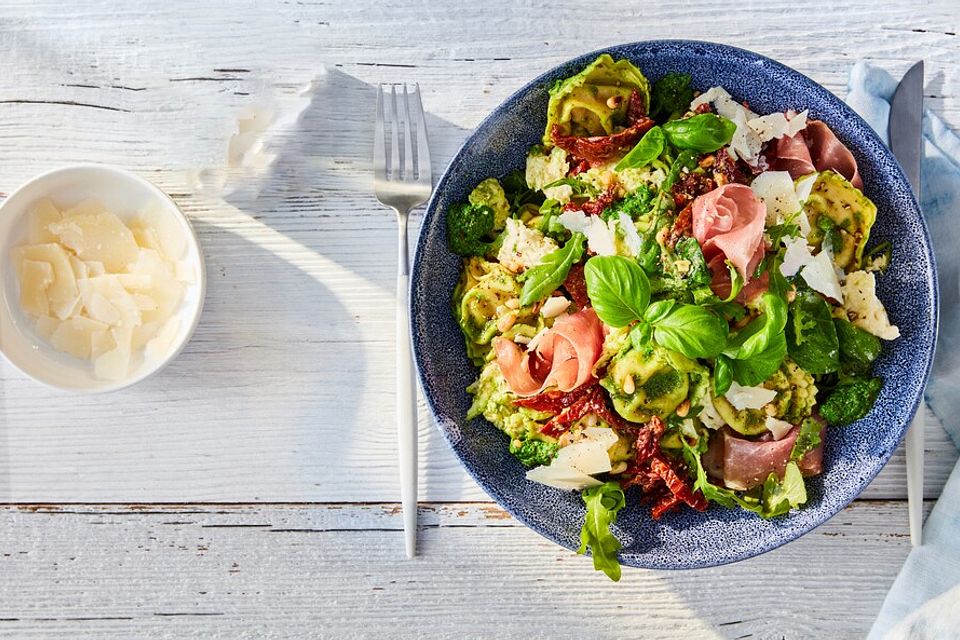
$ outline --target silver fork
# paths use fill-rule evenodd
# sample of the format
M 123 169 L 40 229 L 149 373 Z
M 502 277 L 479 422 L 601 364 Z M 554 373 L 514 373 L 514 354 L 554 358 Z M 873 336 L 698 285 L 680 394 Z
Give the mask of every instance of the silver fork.
M 406 553 L 411 559 L 416 553 L 417 507 L 417 448 L 416 387 L 413 380 L 409 324 L 407 313 L 409 270 L 408 265 L 407 224 L 409 211 L 428 200 L 432 189 L 431 167 L 424 116 L 419 86 L 415 84 L 412 93 L 404 83 L 401 96 L 397 91 L 398 85 L 391 85 L 389 95 L 385 94 L 383 85 L 378 85 L 374 154 L 374 189 L 377 200 L 396 211 L 398 224 L 398 270 L 396 296 L 397 413 L 399 433 L 399 464 Z M 385 130 L 385 107 L 388 103 L 390 138 L 388 143 Z M 402 104 L 402 120 L 397 98 Z M 411 123 L 411 110 L 416 118 Z M 389 145 L 389 163 L 386 155 Z M 411 128 L 416 130 L 415 140 Z

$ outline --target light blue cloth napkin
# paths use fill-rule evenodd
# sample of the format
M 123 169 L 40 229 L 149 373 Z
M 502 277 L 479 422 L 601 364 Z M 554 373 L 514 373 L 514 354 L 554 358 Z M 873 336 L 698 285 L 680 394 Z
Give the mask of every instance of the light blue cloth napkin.
M 933 372 L 926 393 L 928 403 L 956 444 L 960 447 L 960 138 L 938 117 L 927 109 L 923 119 L 924 141 L 921 206 L 930 232 L 938 267 L 940 291 L 940 328 Z M 883 604 L 882 610 L 869 635 L 869 640 L 960 638 L 960 467 L 959 463 L 924 526 L 922 546 L 912 550 Z M 850 74 L 847 101 L 886 141 L 890 104 L 897 82 L 884 71 L 861 62 L 853 67 Z

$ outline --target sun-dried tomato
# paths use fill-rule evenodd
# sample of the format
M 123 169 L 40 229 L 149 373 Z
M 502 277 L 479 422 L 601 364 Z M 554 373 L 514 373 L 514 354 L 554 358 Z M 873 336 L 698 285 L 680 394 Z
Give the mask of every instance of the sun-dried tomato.
M 677 216 L 672 227 L 669 235 L 666 240 L 668 247 L 673 249 L 678 241 L 685 236 L 691 235 L 692 231 L 692 205 L 688 204 L 680 212 Z
M 681 473 L 684 469 L 683 465 L 664 456 L 660 449 L 660 440 L 666 428 L 662 420 L 655 416 L 639 430 L 634 445 L 635 459 L 626 471 L 627 478 L 623 483 L 623 487 L 639 486 L 643 494 L 642 502 L 652 504 L 651 514 L 654 519 L 658 519 L 665 513 L 673 509 L 682 503 L 701 511 L 706 509 L 707 501 L 699 491 L 693 491 L 691 483 Z
M 709 192 L 716 188 L 717 184 L 711 176 L 705 173 L 695 172 L 690 172 L 685 174 L 681 174 L 678 180 L 672 185 L 672 194 L 676 205 L 678 209 L 684 208 L 699 196 Z
M 661 457 L 653 457 L 650 462 L 651 469 L 662 479 L 664 483 L 673 494 L 689 506 L 699 511 L 705 511 L 708 503 L 702 493 L 693 491 L 688 480 L 682 479 L 675 469 L 665 460 Z
M 574 177 L 590 169 L 590 162 L 583 158 L 579 158 L 575 156 L 569 157 L 570 169 L 567 175 Z
M 750 180 L 748 177 L 749 167 L 741 161 L 730 156 L 725 146 L 716 153 L 715 159 L 712 169 L 715 183 L 720 186 L 731 183 L 749 184 Z
M 582 309 L 591 305 L 587 292 L 584 274 L 584 264 L 583 262 L 572 265 L 562 285 L 569 296 L 578 307 Z
M 531 397 L 513 399 L 513 405 L 556 414 L 575 403 L 586 394 L 590 392 L 592 387 L 597 384 L 597 380 L 593 379 L 568 392 L 556 390 L 547 391 Z
M 553 437 L 558 437 L 567 431 L 573 423 L 590 414 L 594 414 L 619 432 L 624 433 L 631 432 L 631 424 L 621 419 L 609 408 L 603 389 L 594 381 L 589 388 L 545 424 L 540 432 Z
M 643 97 L 635 88 L 631 94 L 630 100 L 628 105 L 627 114 L 628 123 L 635 123 L 643 118 L 647 117 L 647 106 Z
M 581 211 L 588 215 L 599 215 L 608 207 L 618 199 L 616 191 L 612 188 L 608 188 L 595 199 L 581 202 L 569 201 L 563 208 L 564 211 Z
M 692 110 L 696 113 L 700 114 L 712 112 L 712 108 L 710 103 L 702 103 Z

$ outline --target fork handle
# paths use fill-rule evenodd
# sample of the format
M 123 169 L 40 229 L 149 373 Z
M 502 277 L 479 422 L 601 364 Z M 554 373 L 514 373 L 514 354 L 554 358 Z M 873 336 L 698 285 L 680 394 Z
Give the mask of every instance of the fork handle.
M 416 411 L 416 394 L 413 378 L 408 311 L 408 288 L 409 278 L 406 267 L 407 258 L 405 252 L 398 257 L 401 262 L 397 280 L 396 301 L 397 412 L 399 443 L 398 442 L 401 497 L 405 538 L 406 557 L 413 558 L 416 554 L 418 466 L 418 445 Z
M 923 471 L 924 445 L 925 400 L 921 397 L 921 403 L 905 437 L 908 501 L 908 517 L 911 540 L 912 546 L 922 546 Z

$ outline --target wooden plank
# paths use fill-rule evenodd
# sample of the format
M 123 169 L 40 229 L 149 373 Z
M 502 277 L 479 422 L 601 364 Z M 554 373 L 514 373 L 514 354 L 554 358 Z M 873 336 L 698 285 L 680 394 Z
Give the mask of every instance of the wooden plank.
M 721 0 L 691 6 L 666 3 L 565 7 L 548 27 L 542 17 L 559 11 L 550 3 L 537 1 L 430 7 L 391 2 L 323 5 L 232 3 L 229 11 L 174 1 L 161 6 L 108 2 L 63 12 L 58 2 L 9 2 L 0 37 L 6 55 L 0 61 L 0 191 L 7 193 L 36 172 L 67 162 L 94 159 L 137 169 L 172 194 L 198 227 L 208 263 L 209 295 L 200 328 L 184 354 L 165 373 L 131 390 L 105 397 L 79 398 L 46 391 L 0 363 L 0 502 L 62 501 L 300 500 L 390 500 L 396 498 L 392 378 L 393 220 L 369 195 L 372 83 L 419 80 L 424 90 L 437 172 L 478 121 L 521 83 L 569 56 L 610 43 L 657 37 L 699 37 L 744 46 L 787 62 L 842 94 L 850 62 L 866 56 L 900 72 L 914 58 L 926 58 L 931 102 L 953 125 L 960 125 L 958 38 L 952 35 L 950 3 L 878 8 L 872 0 L 838 3 L 820 1 L 782 8 L 751 0 L 732 13 Z M 429 500 L 484 500 L 422 414 L 422 495 Z M 279 122 L 265 149 L 277 159 L 266 169 L 226 166 L 226 148 L 241 110 L 254 105 L 275 110 Z M 936 496 L 957 455 L 936 425 L 928 427 L 927 496 Z M 865 495 L 876 499 L 904 497 L 904 470 L 900 454 Z M 211 186 L 225 182 L 234 191 L 224 199 Z
M 909 549 L 905 502 L 861 502 L 795 542 L 760 557 L 720 568 L 675 572 L 626 569 L 619 585 L 592 571 L 590 561 L 547 542 L 492 506 L 480 504 L 423 505 L 420 557 L 404 559 L 399 505 L 185 505 L 151 506 L 80 505 L 0 509 L 0 634 L 22 638 L 91 635 L 101 638 L 158 637 L 199 633 L 229 637 L 481 637 L 555 637 L 762 638 L 863 637 Z

